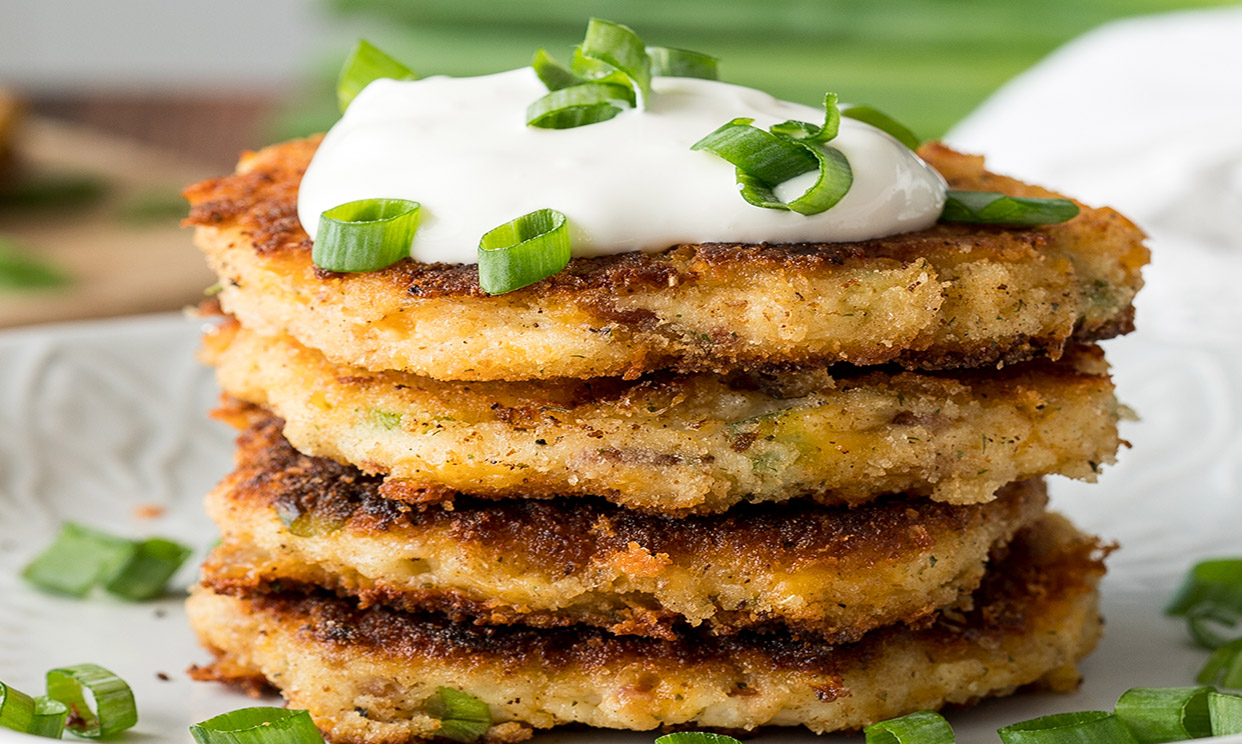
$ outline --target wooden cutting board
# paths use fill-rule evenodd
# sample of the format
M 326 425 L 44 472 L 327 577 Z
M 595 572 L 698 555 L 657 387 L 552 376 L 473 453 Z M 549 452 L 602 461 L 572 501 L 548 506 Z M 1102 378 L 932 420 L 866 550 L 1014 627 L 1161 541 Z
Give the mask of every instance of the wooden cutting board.
M 0 289 L 0 327 L 178 309 L 198 302 L 215 279 L 192 244 L 189 230 L 181 229 L 175 214 L 137 221 L 131 212 L 160 194 L 165 203 L 186 184 L 220 174 L 219 169 L 190 162 L 174 154 L 158 151 L 142 144 L 62 122 L 36 118 L 24 121 L 15 146 L 23 171 L 44 175 L 80 176 L 98 179 L 104 189 L 101 197 L 86 206 L 25 208 L 11 206 L 0 209 L 0 233 L 70 275 L 66 286 L 47 289 Z

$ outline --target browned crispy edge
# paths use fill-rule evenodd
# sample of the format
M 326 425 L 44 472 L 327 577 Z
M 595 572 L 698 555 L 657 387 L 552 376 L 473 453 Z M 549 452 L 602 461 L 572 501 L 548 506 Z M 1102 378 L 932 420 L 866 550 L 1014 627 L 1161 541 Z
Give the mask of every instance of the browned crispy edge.
M 498 670 L 503 674 L 520 675 L 525 669 L 536 668 L 547 674 L 569 669 L 586 673 L 622 663 L 647 662 L 657 671 L 664 663 L 687 669 L 715 661 L 754 660 L 765 667 L 839 678 L 842 670 L 861 663 L 887 641 L 904 637 L 945 650 L 966 649 L 999 637 L 1027 635 L 1057 605 L 1091 592 L 1104 571 L 1103 558 L 1112 548 L 1086 536 L 1063 546 L 1040 545 L 1040 524 L 1023 530 L 1003 553 L 997 556 L 968 610 L 947 611 L 922 628 L 891 626 L 869 633 L 861 643 L 838 645 L 797 639 L 787 634 L 745 632 L 723 636 L 684 628 L 674 640 L 615 635 L 590 627 L 535 629 L 520 625 L 483 626 L 455 623 L 440 615 L 407 613 L 379 606 L 363 610 L 352 602 L 322 594 L 277 594 L 253 596 L 249 600 L 258 611 L 300 628 L 304 638 L 327 649 L 347 645 L 361 652 L 400 661 L 450 663 L 463 669 Z M 198 670 L 198 678 L 231 680 L 229 669 Z M 847 692 L 843 688 L 823 691 L 828 696 Z
M 649 311 L 616 309 L 611 303 L 591 301 L 593 295 L 621 296 L 638 290 L 674 286 L 693 281 L 695 275 L 735 267 L 764 267 L 793 272 L 810 271 L 865 258 L 889 258 L 909 264 L 930 252 L 964 242 L 996 246 L 998 253 L 1021 246 L 1039 249 L 1050 241 L 1047 231 L 1039 227 L 1023 228 L 939 223 L 926 230 L 859 242 L 783 244 L 716 243 L 674 246 L 661 253 L 633 252 L 608 256 L 572 259 L 566 269 L 506 298 L 524 295 L 532 302 L 550 298 L 575 296 L 603 322 L 614 322 L 649 331 L 657 321 Z M 262 257 L 289 261 L 290 270 L 324 283 L 380 280 L 395 294 L 413 298 L 488 297 L 478 284 L 477 264 L 422 263 L 407 259 L 365 277 L 314 268 L 310 261 L 312 241 L 302 228 L 297 215 L 297 193 L 302 175 L 323 136 L 316 136 L 245 155 L 238 173 L 193 184 L 182 192 L 192 205 L 184 226 L 237 226 L 249 239 L 255 251 Z M 861 363 L 893 362 L 911 368 L 942 369 L 1016 363 L 1038 356 L 1058 357 L 1067 339 L 1058 334 L 1015 337 L 1001 348 L 991 341 L 964 342 L 951 349 L 906 349 L 882 359 L 857 359 Z M 936 143 L 922 147 L 920 154 L 944 173 L 951 187 L 979 189 L 1020 188 L 1053 194 L 983 170 L 982 159 L 958 153 Z M 1133 331 L 1133 306 L 1128 306 L 1107 321 L 1089 326 L 1079 320 L 1070 338 L 1081 344 Z M 655 357 L 636 363 L 640 369 L 674 368 L 692 372 L 704 368 L 705 361 Z M 823 361 L 814 355 L 787 355 L 786 364 L 812 364 Z M 732 366 L 762 367 L 769 360 L 737 357 Z M 245 168 L 249 159 L 258 165 Z
M 854 564 L 878 563 L 912 551 L 921 551 L 984 520 L 1016 521 L 1033 503 L 1047 500 L 1040 478 L 1005 486 L 993 502 L 963 507 L 897 496 L 864 508 L 827 508 L 803 500 L 774 504 L 738 506 L 724 514 L 678 517 L 647 514 L 617 507 L 595 498 L 486 500 L 455 493 L 448 504 L 410 503 L 388 498 L 382 477 L 364 475 L 354 467 L 298 453 L 281 435 L 282 421 L 251 408 L 250 427 L 238 437 L 237 470 L 229 477 L 231 498 L 287 514 L 307 515 L 313 523 L 334 525 L 356 535 L 399 533 L 402 529 L 446 528 L 457 543 L 485 546 L 511 560 L 548 574 L 570 574 L 587 569 L 599 556 L 625 553 L 636 543 L 648 553 L 676 563 L 690 556 L 720 550 L 791 570 L 834 563 L 846 557 Z M 380 587 L 360 590 L 330 580 L 321 587 L 359 600 L 363 606 L 384 605 L 411 611 L 433 610 L 458 621 L 483 625 L 516 623 L 546 628 L 582 623 L 608 628 L 612 633 L 671 638 L 681 616 L 665 609 L 634 607 L 620 613 L 530 611 L 474 598 L 452 590 L 394 591 Z M 838 643 L 856 640 L 871 627 L 843 627 L 827 630 L 821 625 L 749 611 L 722 611 L 709 623 L 712 633 L 734 633 L 744 628 L 771 629 Z M 209 557 L 203 582 L 218 593 L 242 596 L 290 591 L 308 592 L 316 588 L 288 579 L 254 575 L 233 578 L 213 571 Z M 926 622 L 930 609 L 905 619 L 909 623 Z

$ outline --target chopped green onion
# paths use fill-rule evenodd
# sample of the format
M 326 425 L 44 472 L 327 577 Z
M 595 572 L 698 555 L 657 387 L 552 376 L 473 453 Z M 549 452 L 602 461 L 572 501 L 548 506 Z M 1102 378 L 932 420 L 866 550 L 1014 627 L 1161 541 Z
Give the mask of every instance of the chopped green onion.
M 190 726 L 189 730 L 194 740 L 200 744 L 310 744 L 324 742 L 323 737 L 306 710 L 292 710 L 270 707 L 251 707 L 228 712 Z
M 612 118 L 633 105 L 633 92 L 628 87 L 610 83 L 589 82 L 553 90 L 528 106 L 526 113 L 527 125 L 548 129 L 567 129 L 601 122 Z
M 1191 609 L 1187 614 L 1188 628 L 1193 639 L 1201 646 L 1208 649 L 1215 649 L 1231 641 L 1242 638 L 1242 608 L 1222 605 L 1201 604 Z
M 83 598 L 97 584 L 108 581 L 126 565 L 138 549 L 133 541 L 120 538 L 66 521 L 51 545 L 23 569 L 22 576 L 37 587 L 48 592 Z
M 441 726 L 436 735 L 467 744 L 476 741 L 490 728 L 492 721 L 490 710 L 487 704 L 468 694 L 451 688 L 440 686 L 435 695 L 427 699 L 424 707 L 427 714 L 440 720 Z
M 136 543 L 136 549 L 125 566 L 105 584 L 105 590 L 114 595 L 133 601 L 151 599 L 162 595 L 167 583 L 192 552 L 187 546 L 161 538 L 153 538 Z
M 1232 735 L 1242 733 L 1242 697 L 1213 692 L 1207 695 L 1211 727 L 1210 734 L 1214 736 Z
M 481 237 L 478 253 L 479 285 L 489 294 L 501 294 L 527 286 L 554 274 L 565 268 L 570 260 L 571 252 L 568 222 L 564 214 L 551 209 L 540 209 L 492 229 Z
M 338 272 L 365 272 L 383 269 L 408 256 L 413 239 L 421 219 L 421 205 L 417 202 L 401 199 L 387 199 L 377 198 L 354 201 L 337 206 L 322 213 L 316 238 L 312 248 L 312 261 L 318 268 Z
M 1060 223 L 1073 218 L 1079 213 L 1079 208 L 1071 200 L 1054 198 L 1016 197 L 994 192 L 949 190 L 940 221 L 1024 226 Z
M 51 264 L 34 258 L 12 241 L 0 237 L 0 289 L 23 289 L 52 288 L 62 286 L 68 283 L 68 276 Z
M 742 744 L 739 740 L 730 736 L 711 732 L 697 731 L 677 732 L 663 735 L 655 739 L 655 744 Z
M 882 112 L 870 106 L 848 106 L 840 111 L 842 116 L 850 118 L 866 123 L 883 131 L 896 139 L 911 150 L 916 150 L 920 143 L 916 135 L 906 127 Z
M 137 712 L 131 689 L 121 678 L 100 666 L 93 664 L 80 664 L 74 666 L 50 670 L 47 674 L 47 693 L 49 697 L 65 705 L 73 713 L 67 725 L 76 735 L 87 738 L 107 738 L 131 727 L 137 723 Z M 88 689 L 95 701 L 95 711 L 88 705 L 84 693 Z
M 1124 723 L 1114 714 L 1101 711 L 1084 711 L 1045 716 L 999 729 L 998 733 L 1004 744 L 1134 744 L 1136 740 Z
M 303 511 L 294 499 L 286 500 L 282 498 L 275 503 L 274 508 L 277 515 L 292 535 L 305 538 L 322 536 L 337 531 L 345 525 L 345 519 L 322 514 L 314 510 Z
M 0 726 L 21 732 L 28 732 L 35 715 L 36 708 L 34 699 L 27 695 L 0 682 Z
M 708 151 L 735 165 L 741 194 L 748 203 L 765 208 L 790 210 L 806 215 L 822 212 L 834 205 L 848 192 L 853 180 L 852 171 L 844 155 L 834 148 L 821 146 L 760 129 L 751 125 L 751 119 L 738 118 L 722 126 L 694 144 L 691 149 Z M 819 170 L 817 181 L 803 195 L 785 203 L 775 195 L 775 189 L 780 183 L 813 170 Z M 822 134 L 821 129 L 806 124 L 800 131 L 812 142 Z M 801 122 L 785 122 L 787 132 Z M 830 113 L 826 118 L 825 128 L 829 128 L 833 119 Z
M 656 76 L 681 77 L 714 80 L 718 80 L 718 59 L 705 54 L 683 49 L 655 46 L 650 46 L 645 49 L 650 59 L 651 75 Z
M 919 711 L 897 718 L 891 719 L 874 724 L 863 729 L 866 744 L 954 744 L 955 735 L 951 726 L 940 714 L 930 711 Z
M 95 585 L 101 585 L 111 594 L 132 601 L 149 599 L 162 594 L 165 584 L 190 555 L 190 548 L 162 538 L 135 541 L 120 538 L 67 521 L 51 545 L 24 568 L 22 576 L 38 588 L 48 592 L 83 598 Z
M 1211 687 L 1198 687 L 1150 688 L 1133 688 L 1125 692 L 1116 703 L 1115 713 L 1130 730 L 1141 744 L 1153 744 L 1183 740 L 1211 735 L 1211 725 L 1208 708 L 1208 694 L 1214 691 Z
M 794 120 L 789 120 L 772 126 L 768 129 L 772 134 L 792 140 L 808 143 L 820 144 L 830 141 L 838 135 L 841 115 L 837 105 L 838 99 L 837 94 L 829 92 L 824 97 L 825 119 L 823 125 L 818 126 L 805 122 Z
M 1178 591 L 1165 609 L 1166 614 L 1177 616 L 1188 614 L 1192 609 L 1201 605 L 1220 605 L 1242 608 L 1242 558 L 1205 560 L 1195 565 L 1188 573 Z
M 1197 676 L 1196 682 L 1206 685 L 1217 684 L 1232 689 L 1242 688 L 1242 638 L 1223 645 L 1215 650 Z
M 623 25 L 596 18 L 589 20 L 584 40 L 580 48 L 581 54 L 584 58 L 605 63 L 624 75 L 638 92 L 639 103 L 643 105 L 650 98 L 651 60 L 641 39 L 629 28 Z
M 365 40 L 359 39 L 342 66 L 337 83 L 337 93 L 339 110 L 343 113 L 355 97 L 369 84 L 375 80 L 383 78 L 406 81 L 418 79 L 416 74 L 407 67 Z
M 752 178 L 771 187 L 817 168 L 817 160 L 806 147 L 752 125 L 750 118 L 736 118 L 696 142 L 690 149 L 710 152 L 722 158 Z
M 558 63 L 543 49 L 539 49 L 534 56 L 531 65 L 539 78 L 550 91 L 554 91 L 588 82 L 588 81 Z
M 27 733 L 47 738 L 60 739 L 66 726 L 69 710 L 63 703 L 46 696 L 42 696 L 35 699 L 35 712 Z

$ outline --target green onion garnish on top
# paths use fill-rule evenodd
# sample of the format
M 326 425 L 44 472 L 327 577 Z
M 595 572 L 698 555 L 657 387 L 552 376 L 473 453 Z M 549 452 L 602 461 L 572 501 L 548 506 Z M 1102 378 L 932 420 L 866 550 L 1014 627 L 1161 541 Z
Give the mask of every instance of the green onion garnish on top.
M 1115 707 L 1115 713 L 1130 730 L 1141 744 L 1153 744 L 1183 740 L 1211 735 L 1211 725 L 1208 707 L 1208 694 L 1214 691 L 1212 687 L 1194 687 L 1154 688 L 1134 688 L 1127 691 L 1121 696 Z
M 649 46 L 645 49 L 650 59 L 652 76 L 682 77 L 712 80 L 718 80 L 718 59 L 708 55 L 684 49 L 656 46 Z
M 998 729 L 998 733 L 1004 744 L 1135 744 L 1136 740 L 1124 723 L 1114 714 L 1101 711 L 1084 711 L 1045 716 Z
M 691 149 L 711 152 L 734 165 L 741 195 L 747 202 L 759 207 L 794 211 L 804 215 L 816 214 L 827 210 L 842 199 L 854 182 L 852 170 L 844 155 L 838 149 L 824 145 L 838 134 L 839 116 L 836 110 L 836 95 L 830 93 L 825 96 L 825 120 L 821 126 L 797 121 L 787 121 L 773 126 L 766 131 L 753 126 L 750 119 L 738 118 L 722 126 L 695 143 Z M 785 201 L 776 196 L 776 188 L 786 181 L 817 169 L 819 174 L 814 184 L 796 199 Z
M 571 256 L 570 235 L 566 215 L 551 209 L 541 209 L 494 228 L 481 237 L 478 253 L 479 282 L 482 289 L 491 294 L 500 294 L 522 288 L 561 271 L 567 266 Z
M 421 218 L 421 208 L 418 202 L 400 199 L 385 199 L 375 198 L 345 203 L 322 213 L 316 238 L 312 248 L 312 263 L 321 269 L 338 272 L 363 272 L 380 270 L 407 257 Z
M 426 700 L 423 708 L 427 714 L 440 720 L 441 726 L 436 735 L 467 744 L 478 740 L 490 728 L 492 721 L 489 706 L 480 700 L 466 693 L 450 688 L 441 686 L 437 689 L 437 693 Z
M 651 94 L 652 75 L 669 75 L 716 79 L 716 60 L 709 56 L 686 50 L 658 47 L 645 47 L 637 35 L 626 26 L 601 19 L 590 19 L 583 43 L 576 48 L 569 69 L 558 63 L 542 48 L 536 52 L 531 66 L 550 92 L 527 108 L 527 125 L 550 129 L 565 129 L 597 123 L 613 118 L 627 108 L 645 105 Z
M 1018 226 L 1028 226 L 1059 223 L 1067 221 L 1078 215 L 1079 209 L 1075 203 L 1067 199 L 1053 198 L 1017 197 L 995 192 L 955 190 L 949 190 L 940 221 Z
M 634 32 L 626 26 L 602 19 L 594 18 L 589 20 L 584 40 L 579 50 L 584 58 L 604 63 L 614 69 L 628 79 L 637 93 L 639 105 L 644 105 L 651 94 L 651 61 L 644 44 Z
M 325 741 L 306 710 L 292 710 L 270 707 L 251 707 L 228 712 L 190 726 L 189 732 L 197 744 L 317 744 Z
M 61 703 L 74 713 L 67 726 L 78 736 L 89 738 L 107 738 L 134 726 L 137 721 L 137 712 L 131 688 L 120 677 L 98 665 L 88 663 L 50 670 L 47 674 L 47 696 Z M 87 703 L 87 690 L 94 702 L 94 709 Z
M 360 39 L 347 57 L 338 77 L 337 92 L 339 110 L 343 113 L 352 101 L 365 87 L 376 79 L 413 80 L 417 79 L 417 75 L 407 67 L 368 42 Z
M 847 106 L 841 109 L 842 116 L 864 122 L 885 132 L 899 141 L 911 150 L 916 150 L 920 143 L 918 137 L 909 129 L 894 119 L 874 108 L 869 106 Z
M 951 726 L 940 714 L 930 711 L 919 711 L 901 717 L 876 723 L 863 729 L 866 744 L 955 744 L 955 735 Z

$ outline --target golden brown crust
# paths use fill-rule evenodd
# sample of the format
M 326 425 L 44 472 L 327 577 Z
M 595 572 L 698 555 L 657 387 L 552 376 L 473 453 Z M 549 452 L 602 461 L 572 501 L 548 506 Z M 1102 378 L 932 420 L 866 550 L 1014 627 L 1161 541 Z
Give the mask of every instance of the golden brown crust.
M 433 735 L 438 723 L 422 712 L 422 701 L 440 684 L 450 684 L 488 703 L 496 722 L 519 721 L 540 727 L 576 722 L 596 726 L 642 729 L 683 724 L 749 729 L 764 725 L 805 725 L 816 731 L 852 729 L 915 710 L 971 702 L 1041 680 L 1064 689 L 1075 684 L 1074 663 L 1092 648 L 1100 630 L 1093 589 L 1102 571 L 1100 546 L 1055 517 L 1023 532 L 976 592 L 973 609 L 947 612 L 925 628 L 895 626 L 871 632 L 857 644 L 832 646 L 776 634 L 709 635 L 690 632 L 673 641 L 614 635 L 593 629 L 536 630 L 520 626 L 476 627 L 374 607 L 362 612 L 345 601 L 318 596 L 282 595 L 233 600 L 201 590 L 189 601 L 191 620 L 207 646 L 220 654 L 221 677 L 259 672 L 280 685 L 292 706 L 308 708 L 332 741 L 403 742 Z
M 910 492 L 958 504 L 986 502 L 1004 483 L 1054 473 L 1092 480 L 1101 465 L 1112 462 L 1118 446 L 1117 422 L 1120 412 L 1098 348 L 1071 348 L 1059 362 L 1036 361 L 994 370 L 927 373 L 890 368 L 822 368 L 762 374 L 700 375 L 651 374 L 632 382 L 616 378 L 527 382 L 451 383 L 391 371 L 379 373 L 334 364 L 287 336 L 264 337 L 228 321 L 205 337 L 202 358 L 217 367 L 217 380 L 228 394 L 269 409 L 286 420 L 285 434 L 300 451 L 356 464 L 366 471 L 388 474 L 391 496 L 426 502 L 458 490 L 494 497 L 599 496 L 626 507 L 673 514 L 718 512 L 744 500 L 754 503 L 809 496 L 825 504 L 862 504 L 890 492 Z
M 281 437 L 278 419 L 259 422 L 239 437 L 238 468 L 207 499 L 208 512 L 219 526 L 223 540 L 204 565 L 204 582 L 218 592 L 242 596 L 318 586 L 374 604 L 444 613 L 461 622 L 552 627 L 584 622 L 616 633 L 668 637 L 675 626 L 689 624 L 728 634 L 743 628 L 780 627 L 834 642 L 852 641 L 873 628 L 896 622 L 917 623 L 976 588 L 989 551 L 1042 513 L 1046 496 L 1039 480 L 1009 485 L 991 504 L 959 507 L 899 497 L 866 508 L 823 508 L 807 502 L 739 507 L 723 515 L 673 518 L 620 509 L 595 499 L 482 501 L 459 495 L 449 508 L 402 503 L 384 497 L 380 480 L 328 460 L 300 455 Z
M 1071 223 L 1022 230 L 942 224 L 921 232 L 856 243 L 788 245 L 711 244 L 572 261 L 566 270 L 528 288 L 496 297 L 481 292 L 474 265 L 421 264 L 407 259 L 379 272 L 340 275 L 319 271 L 310 263 L 310 242 L 296 218 L 296 188 L 319 139 L 286 143 L 246 156 L 237 174 L 187 188 L 198 242 L 225 283 L 223 303 L 247 325 L 266 332 L 287 331 L 337 361 L 374 369 L 401 369 L 442 379 L 482 380 L 635 375 L 660 368 L 722 372 L 736 367 L 845 361 L 862 365 L 895 362 L 913 368 L 945 368 L 1019 361 L 1039 354 L 1057 358 L 1066 342 L 1103 338 L 1130 329 L 1131 300 L 1148 257 L 1139 230 L 1112 210 L 1087 208 Z M 957 186 L 1002 188 L 1017 194 L 1047 194 L 1043 190 L 986 173 L 980 161 L 934 145 L 921 152 Z

